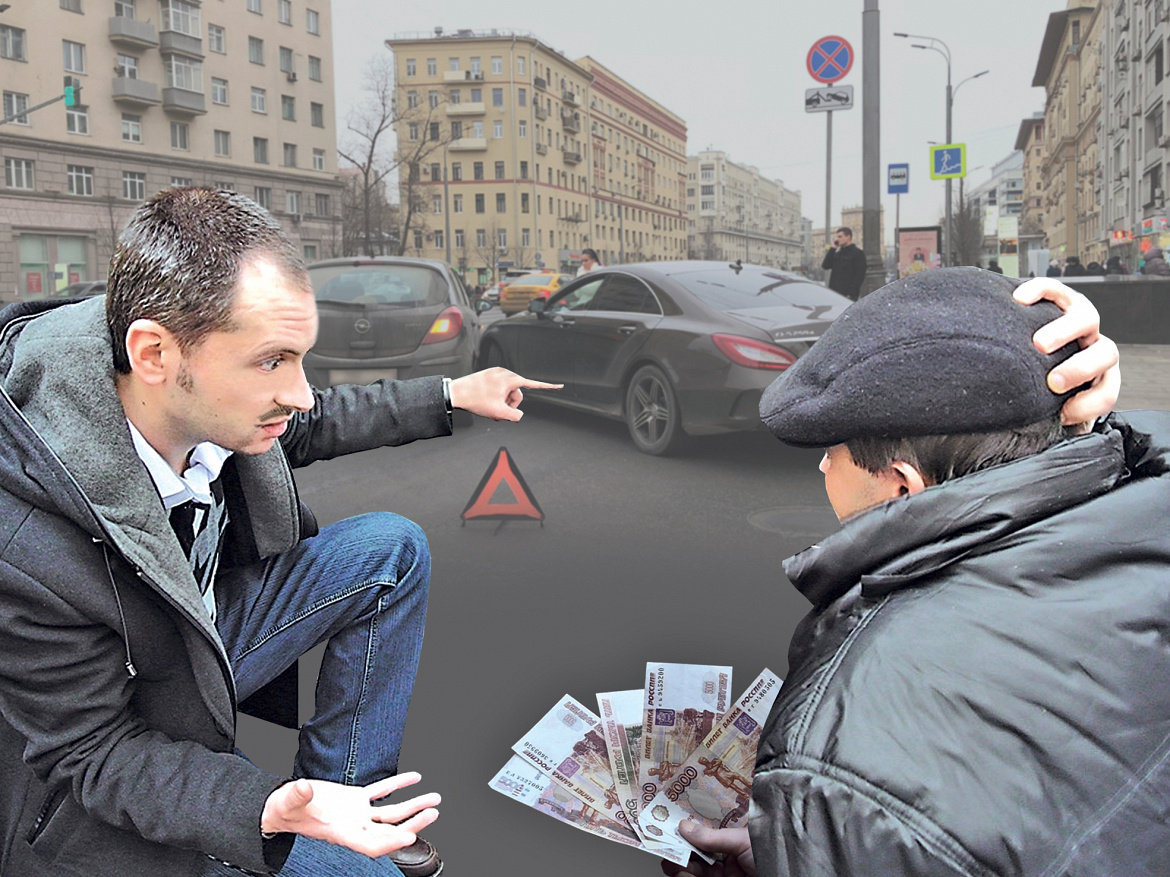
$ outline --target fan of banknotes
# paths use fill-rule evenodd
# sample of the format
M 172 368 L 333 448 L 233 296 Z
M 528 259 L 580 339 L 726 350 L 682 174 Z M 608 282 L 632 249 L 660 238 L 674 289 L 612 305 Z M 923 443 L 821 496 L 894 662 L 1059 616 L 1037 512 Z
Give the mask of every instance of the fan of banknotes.
M 647 663 L 644 689 L 596 694 L 599 715 L 567 694 L 512 747 L 515 754 L 490 782 L 492 788 L 576 828 L 680 864 L 687 862 L 692 851 L 711 863 L 711 857 L 689 845 L 678 832 L 679 823 L 688 818 L 716 828 L 746 825 L 756 751 L 764 722 L 780 690 L 781 680 L 765 668 L 735 704 L 730 704 L 732 667 L 667 663 Z

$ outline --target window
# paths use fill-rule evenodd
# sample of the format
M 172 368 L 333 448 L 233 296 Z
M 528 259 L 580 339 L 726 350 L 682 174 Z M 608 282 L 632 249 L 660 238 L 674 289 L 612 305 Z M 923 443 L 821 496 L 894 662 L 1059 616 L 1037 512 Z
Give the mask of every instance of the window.
M 506 229 L 497 229 L 497 241 L 498 247 L 502 250 L 507 249 L 507 233 Z
M 170 126 L 171 144 L 172 148 L 177 149 L 185 150 L 189 149 L 189 128 L 187 123 L 171 121 Z
M 470 57 L 470 67 L 472 75 L 475 76 L 482 73 L 482 65 L 480 57 Z
M 484 136 L 483 121 L 473 121 L 473 138 L 478 139 L 483 139 Z
M 502 56 L 493 56 L 491 59 L 491 70 L 492 74 L 502 74 L 503 72 Z
M 315 214 L 318 216 L 330 216 L 330 198 L 328 194 L 323 194 L 319 193 L 315 195 Z
M 27 110 L 29 105 L 29 96 L 26 94 L 5 91 L 3 94 L 3 116 L 6 118 L 12 117 Z M 12 120 L 15 124 L 26 125 L 30 123 L 27 115 L 22 115 Z
M 418 93 L 415 91 L 407 91 L 407 105 L 408 109 L 414 109 L 418 107 Z
M 496 181 L 505 179 L 505 161 L 496 161 L 494 164 L 494 172 Z
M 247 11 L 262 15 L 261 0 L 247 0 L 246 6 Z
M 121 54 L 116 55 L 116 64 L 115 71 L 117 76 L 129 79 L 138 79 L 138 61 L 137 57 Z
M 200 7 L 185 0 L 160 0 L 161 14 L 161 30 L 179 32 L 197 38 L 201 36 Z
M 88 134 L 88 114 L 86 109 L 79 107 L 66 108 L 66 112 L 67 132 L 79 134 Z
M 406 59 L 406 75 L 412 77 L 416 75 L 416 59 Z
M 225 190 L 226 191 L 235 191 L 235 183 L 228 181 L 214 181 L 211 187 Z
M 431 122 L 429 125 L 429 140 L 434 141 L 438 141 L 440 138 L 440 122 Z
M 266 164 L 269 162 L 268 155 L 268 139 L 260 137 L 253 137 L 253 159 L 255 163 Z
M 271 187 L 255 187 L 253 199 L 258 205 L 267 210 L 271 210 Z
M 493 138 L 498 139 L 503 138 L 503 121 L 498 119 L 493 121 Z
M 427 62 L 427 73 L 429 76 L 433 76 L 437 75 L 437 60 L 434 58 L 428 58 L 426 64 Z
M 181 89 L 202 93 L 202 62 L 178 55 L 172 55 L 165 58 L 164 65 L 168 86 Z
M 324 111 L 323 104 L 317 103 L 310 103 L 310 109 L 311 125 L 315 127 L 324 128 Z
M 506 213 L 506 193 L 496 193 L 496 213 Z
M 287 25 L 291 25 L 292 21 L 292 13 L 291 0 L 277 0 L 278 22 Z
M 305 244 L 303 247 L 303 257 L 306 262 L 310 262 L 315 261 L 318 257 L 318 249 L 316 244 Z
M 131 19 L 135 19 L 135 0 L 115 0 L 114 5 L 115 16 Z
M 93 168 L 85 166 L 67 165 L 67 172 L 68 194 L 87 196 L 93 196 Z
M 71 12 L 81 13 L 81 0 L 60 0 L 60 8 Z
M 462 138 L 462 121 L 451 121 L 451 140 L 458 140 Z
M 439 103 L 439 95 L 438 91 L 432 90 L 428 92 L 428 101 L 429 107 L 433 109 L 438 107 Z
M 449 70 L 457 73 L 460 69 L 460 59 L 456 57 L 449 57 Z
M 415 123 L 408 123 L 408 139 L 413 142 L 417 142 L 419 138 L 419 126 Z
M 122 113 L 122 139 L 127 142 L 138 143 L 142 143 L 141 115 Z
M 263 50 L 264 43 L 262 39 L 250 36 L 248 40 L 248 50 L 249 62 L 260 65 L 264 65 Z
M 494 88 L 491 90 L 492 94 L 492 105 L 495 107 L 503 107 L 503 88 Z
M 453 162 L 450 167 L 451 180 L 456 181 L 462 180 L 462 167 L 461 162 Z
M 297 163 L 296 154 L 297 148 L 295 144 L 285 143 L 283 146 L 284 165 L 288 167 L 296 167 Z
M 6 25 L 0 25 L 0 57 L 9 59 L 25 61 L 25 33 L 23 29 L 11 27 Z
M 33 174 L 34 166 L 31 160 L 11 158 L 5 158 L 5 184 L 8 188 L 25 189 L 34 189 L 34 178 Z
M 452 212 L 458 214 L 463 213 L 463 194 L 455 194 L 452 199 Z
M 527 90 L 524 88 L 519 88 L 517 94 L 517 103 L 519 107 L 527 107 Z
M 64 69 L 70 72 L 85 73 L 85 45 L 67 40 L 63 40 Z
M 208 24 L 208 50 L 217 53 L 226 53 L 225 31 L 223 27 L 212 24 Z
M 462 249 L 466 247 L 466 242 L 464 232 L 461 228 L 454 231 L 454 246 L 458 249 Z
M 521 160 L 519 165 L 520 167 L 520 179 L 524 180 L 528 180 L 528 162 L 524 160 Z
M 251 87 L 251 107 L 253 112 L 260 113 L 266 113 L 266 90 L 262 88 Z
M 281 72 L 289 73 L 293 72 L 293 49 L 282 46 L 279 48 L 280 68 Z
M 318 171 L 325 171 L 325 149 L 315 148 L 313 151 L 313 170 Z
M 146 180 L 145 173 L 137 172 L 124 171 L 122 175 L 123 189 L 123 198 L 127 200 L 140 201 L 144 200 L 146 195 Z
M 518 136 L 521 138 L 527 138 L 527 120 L 522 119 L 518 121 Z
M 481 214 L 485 213 L 485 194 L 475 194 L 475 211 L 477 214 Z
M 409 181 L 414 182 L 420 181 L 420 170 L 418 162 L 411 162 L 409 169 Z
M 437 248 L 441 248 L 445 247 L 445 238 L 443 230 L 436 230 L 434 233 L 434 246 Z
M 476 229 L 476 246 L 480 248 L 486 247 L 486 233 L 484 229 Z
M 172 176 L 170 179 L 170 185 L 173 187 L 189 187 L 193 184 L 191 178 L 176 176 Z
M 289 121 L 295 121 L 295 97 L 287 95 L 281 95 L 281 111 L 282 119 Z
M 449 98 L 448 99 L 450 104 L 458 105 L 461 100 L 461 93 L 459 89 L 452 89 L 449 94 Z
M 531 245 L 530 230 L 527 228 L 523 228 L 521 231 L 521 247 L 527 247 Z
M 522 56 L 517 56 L 517 73 L 520 75 L 525 75 L 526 71 L 526 59 Z
M 442 197 L 438 195 L 434 195 L 432 198 L 432 207 L 431 212 L 437 215 L 441 215 L 443 211 L 443 202 Z
M 286 212 L 292 214 L 301 214 L 301 192 L 297 191 L 286 191 Z
M 308 58 L 308 74 L 310 79 L 314 81 L 322 81 L 321 60 L 319 57 L 309 55 Z
M 530 212 L 529 193 L 521 193 L 520 198 L 521 212 L 526 214 Z
M 211 82 L 211 97 L 214 104 L 226 105 L 228 102 L 228 84 L 227 80 L 212 77 Z
M 225 157 L 230 156 L 230 132 L 222 130 L 214 130 L 214 152 L 216 156 Z
M 317 11 L 310 9 L 306 9 L 306 27 L 308 32 L 312 34 L 319 34 L 319 15 Z
M 482 161 L 477 161 L 473 163 L 473 180 L 484 180 L 484 166 Z
M 470 88 L 470 102 L 474 103 L 478 103 L 482 102 L 482 88 Z

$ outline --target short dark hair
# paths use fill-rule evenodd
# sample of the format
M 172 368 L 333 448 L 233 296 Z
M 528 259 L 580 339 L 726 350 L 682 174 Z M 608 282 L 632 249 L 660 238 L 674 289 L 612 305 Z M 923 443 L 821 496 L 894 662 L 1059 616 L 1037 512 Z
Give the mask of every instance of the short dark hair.
M 837 233 L 842 233 L 847 235 L 851 238 L 853 237 L 853 233 L 851 228 L 847 227 L 840 227 L 837 229 Z
M 1021 427 L 981 433 L 918 436 L 906 438 L 883 438 L 871 437 L 852 439 L 845 442 L 854 463 L 873 474 L 887 471 L 896 460 L 908 463 L 918 471 L 929 486 L 1038 453 L 1075 434 L 1075 427 L 1063 427 L 1058 414 L 1053 417 Z
M 588 256 L 596 262 L 600 261 L 597 253 L 594 249 L 590 248 L 585 248 L 582 252 L 583 254 Z
M 125 343 L 128 327 L 137 319 L 154 320 L 173 334 L 181 350 L 191 349 L 213 331 L 230 331 L 237 283 L 241 267 L 253 255 L 271 256 L 284 274 L 310 290 L 303 260 L 281 226 L 265 209 L 247 197 L 231 191 L 200 187 L 179 187 L 160 191 L 135 211 L 121 234 L 110 263 L 106 301 L 107 323 L 111 334 L 115 370 L 127 375 L 131 370 Z

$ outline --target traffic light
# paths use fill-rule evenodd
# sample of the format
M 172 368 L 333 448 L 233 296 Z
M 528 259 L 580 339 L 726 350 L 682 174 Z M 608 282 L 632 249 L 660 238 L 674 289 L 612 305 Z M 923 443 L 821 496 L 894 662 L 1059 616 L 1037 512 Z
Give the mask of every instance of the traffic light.
M 78 80 L 74 77 L 66 76 L 64 79 L 64 102 L 67 107 L 73 107 L 80 105 L 81 86 Z

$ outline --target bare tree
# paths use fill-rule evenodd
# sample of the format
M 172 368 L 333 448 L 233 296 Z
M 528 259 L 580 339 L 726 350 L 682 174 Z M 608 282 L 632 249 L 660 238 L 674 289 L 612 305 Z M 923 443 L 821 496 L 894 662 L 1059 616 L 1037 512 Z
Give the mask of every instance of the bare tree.
M 496 272 L 499 249 L 498 239 L 500 228 L 498 220 L 493 219 L 486 231 L 482 245 L 477 237 L 475 251 L 484 264 L 491 271 L 492 283 L 496 280 Z
M 952 213 L 952 234 L 953 240 L 950 245 L 958 260 L 958 264 L 979 266 L 981 260 L 983 243 L 983 217 L 978 202 L 960 194 L 956 201 L 956 206 Z
M 106 209 L 100 223 L 95 226 L 94 234 L 97 262 L 101 270 L 105 271 L 112 256 L 126 219 L 115 207 L 119 200 L 112 194 L 108 194 L 102 200 Z

